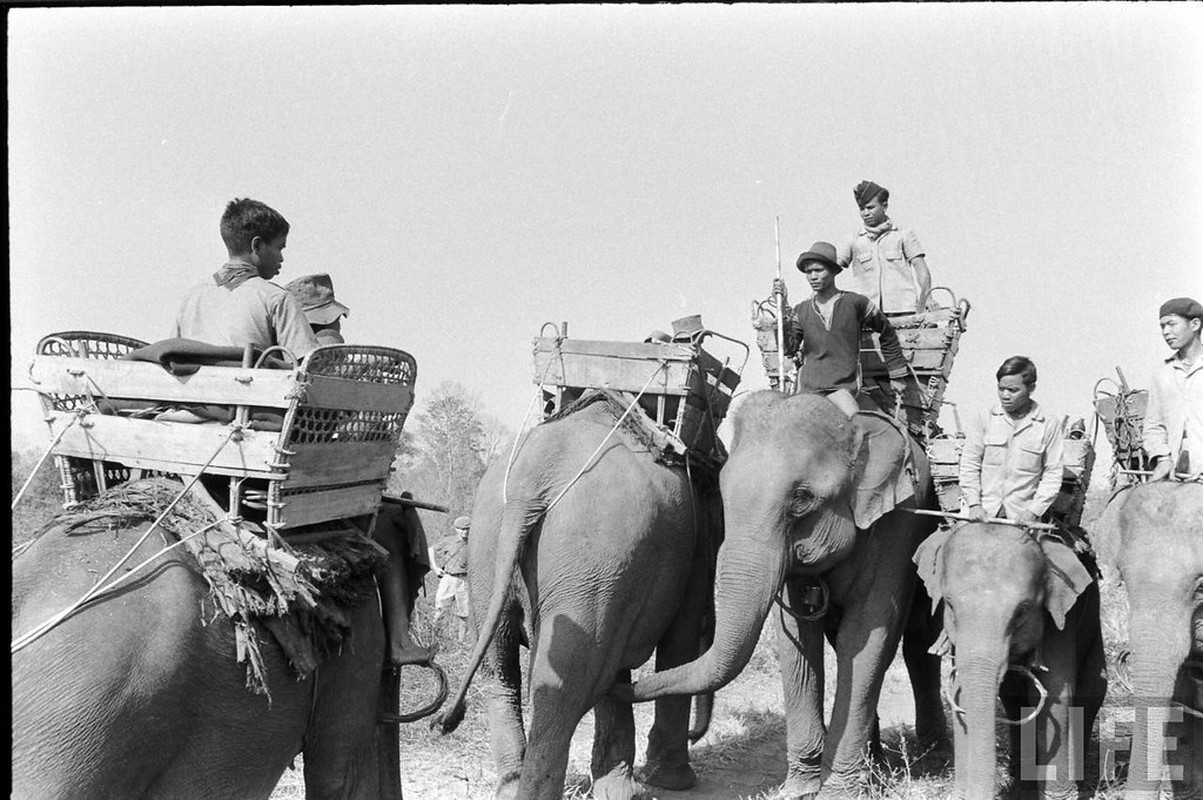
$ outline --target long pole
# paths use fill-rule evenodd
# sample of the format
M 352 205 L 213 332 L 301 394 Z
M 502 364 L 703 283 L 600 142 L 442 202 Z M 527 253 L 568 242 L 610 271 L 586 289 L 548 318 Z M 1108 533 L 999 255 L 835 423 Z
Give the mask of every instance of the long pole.
M 786 390 L 785 379 L 786 381 L 784 347 L 784 305 L 782 292 L 778 291 L 777 296 L 777 343 L 779 358 L 779 388 L 784 394 Z M 779 231 L 779 216 L 775 216 L 776 272 L 776 277 L 779 284 L 782 278 Z

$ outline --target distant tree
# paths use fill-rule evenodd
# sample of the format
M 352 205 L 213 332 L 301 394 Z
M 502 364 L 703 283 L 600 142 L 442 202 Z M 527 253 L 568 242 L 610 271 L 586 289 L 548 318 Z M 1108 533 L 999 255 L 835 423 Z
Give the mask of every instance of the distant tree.
M 57 467 L 53 458 L 48 458 L 39 470 L 12 513 L 12 543 L 14 547 L 25 542 L 52 516 L 61 510 L 62 498 Z M 12 450 L 11 499 L 15 499 L 42 455 L 41 452 Z
M 496 451 L 496 442 L 481 415 L 479 400 L 458 382 L 447 381 L 437 386 L 421 406 L 421 410 L 411 416 L 403 437 L 407 437 L 407 448 L 399 448 L 390 485 L 392 491 L 409 490 L 419 499 L 447 505 L 451 512 L 440 522 L 428 527 L 428 535 L 435 539 L 451 531 L 451 522 L 455 516 L 470 513 L 478 483 L 484 472 L 491 449 Z

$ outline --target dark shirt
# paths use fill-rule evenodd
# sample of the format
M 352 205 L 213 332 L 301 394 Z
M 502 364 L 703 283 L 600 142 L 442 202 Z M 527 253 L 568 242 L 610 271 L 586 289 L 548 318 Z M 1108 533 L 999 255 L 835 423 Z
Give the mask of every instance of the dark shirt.
M 823 320 L 814 306 L 813 297 L 795 306 L 795 320 L 789 320 L 785 327 L 785 350 L 788 355 L 796 352 L 801 341 L 802 363 L 798 371 L 797 392 L 828 392 L 840 389 L 856 392 L 858 388 L 858 371 L 861 329 L 879 332 L 882 354 L 891 378 L 904 378 L 907 374 L 907 366 L 897 335 L 889 321 L 866 296 L 851 292 L 839 292 L 832 306 L 830 328 Z

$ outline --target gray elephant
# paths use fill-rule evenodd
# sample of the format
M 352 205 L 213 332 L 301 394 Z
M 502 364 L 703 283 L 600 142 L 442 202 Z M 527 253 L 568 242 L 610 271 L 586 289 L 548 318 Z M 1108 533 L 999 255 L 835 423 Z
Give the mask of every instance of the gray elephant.
M 297 754 L 303 754 L 306 798 L 399 798 L 396 728 L 376 725 L 383 673 L 384 631 L 376 603 L 364 603 L 351 613 L 345 645 L 306 680 L 296 680 L 281 648 L 261 631 L 261 651 L 270 697 L 248 691 L 246 669 L 234 660 L 238 645 L 233 624 L 216 609 L 193 558 L 177 549 L 161 554 L 137 577 L 95 599 L 12 655 L 12 796 L 23 798 L 268 798 Z M 143 536 L 148 519 L 87 534 L 52 527 L 13 561 L 12 628 L 15 638 L 47 620 L 81 596 Z M 161 533 L 152 533 L 127 563 L 136 565 L 162 551 Z
M 592 768 L 595 797 L 641 797 L 642 790 L 632 771 L 635 754 L 632 706 L 607 695 L 617 680 L 629 683 L 630 671 L 655 654 L 661 669 L 689 661 L 699 653 L 711 576 L 710 567 L 722 528 L 716 481 L 697 476 L 699 470 L 659 463 L 638 432 L 616 424 L 623 409 L 602 398 L 576 411 L 533 428 L 511 463 L 502 458 L 487 471 L 478 489 L 469 544 L 469 596 L 479 635 L 467 673 L 442 724 L 444 731 L 453 730 L 463 716 L 465 692 L 482 660 L 496 677 L 486 690 L 492 747 L 499 779 L 497 798 L 559 799 L 563 794 L 571 736 L 582 718 L 592 707 L 596 718 Z M 661 700 L 647 744 L 646 782 L 684 790 L 696 781 L 688 762 L 689 697 Z M 524 736 L 518 648 L 530 635 L 530 723 Z M 523 616 L 529 616 L 529 635 L 524 631 Z
M 1032 532 L 1012 525 L 969 523 L 931 535 L 920 547 L 914 558 L 934 605 L 942 600 L 944 627 L 954 652 L 955 666 L 950 693 L 957 712 L 954 720 L 956 788 L 959 797 L 982 800 L 995 797 L 996 755 L 996 699 L 1001 692 L 1008 717 L 1016 724 L 1012 729 L 1012 775 L 1025 796 L 1041 798 L 1077 798 L 1079 781 L 1098 764 L 1098 743 L 1090 735 L 1106 690 L 1106 671 L 1100 622 L 1098 585 L 1072 549 L 1057 535 Z M 1048 696 L 1040 701 L 1035 681 Z
M 717 560 L 714 644 L 695 662 L 645 677 L 631 688 L 635 700 L 714 691 L 731 681 L 748 662 L 775 599 L 783 590 L 785 607 L 817 611 L 807 615 L 776 611 L 787 724 L 788 775 L 782 797 L 843 796 L 854 793 L 862 777 L 863 753 L 875 726 L 875 713 L 884 675 L 897 647 L 916 580 L 911 558 L 918 544 L 934 527 L 933 519 L 905 512 L 916 507 L 935 508 L 929 471 L 923 451 L 879 415 L 861 414 L 851 421 L 824 397 L 763 391 L 750 394 L 734 413 L 732 450 L 720 476 L 726 535 Z M 830 726 L 823 722 L 823 635 L 832 635 L 838 660 L 838 682 Z M 930 725 L 942 725 L 937 669 L 927 671 L 928 686 L 916 691 L 919 719 Z
M 1131 681 L 1136 714 L 1132 730 L 1131 749 L 1125 797 L 1156 799 L 1166 766 L 1175 798 L 1203 798 L 1203 483 L 1160 482 L 1140 485 L 1125 491 L 1113 500 L 1104 516 L 1114 537 L 1115 561 L 1128 595 Z

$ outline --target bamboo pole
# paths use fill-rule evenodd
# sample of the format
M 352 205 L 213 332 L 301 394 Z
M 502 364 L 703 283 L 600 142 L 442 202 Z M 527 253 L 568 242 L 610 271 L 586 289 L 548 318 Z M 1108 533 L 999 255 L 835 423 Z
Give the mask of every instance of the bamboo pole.
M 786 378 L 784 348 L 784 307 L 783 294 L 778 290 L 777 294 L 777 341 L 779 360 L 779 390 L 783 393 L 787 392 L 785 382 Z M 776 274 L 779 284 L 782 278 L 779 231 L 779 215 L 775 219 Z
M 1058 529 L 1055 525 L 1047 523 L 1034 523 L 1022 524 L 1015 521 L 1001 518 L 989 518 L 977 520 L 967 515 L 954 513 L 921 509 L 904 508 L 901 510 L 917 515 L 941 517 L 958 521 L 973 522 L 980 522 L 990 524 L 1002 524 L 1039 530 L 1053 531 Z

